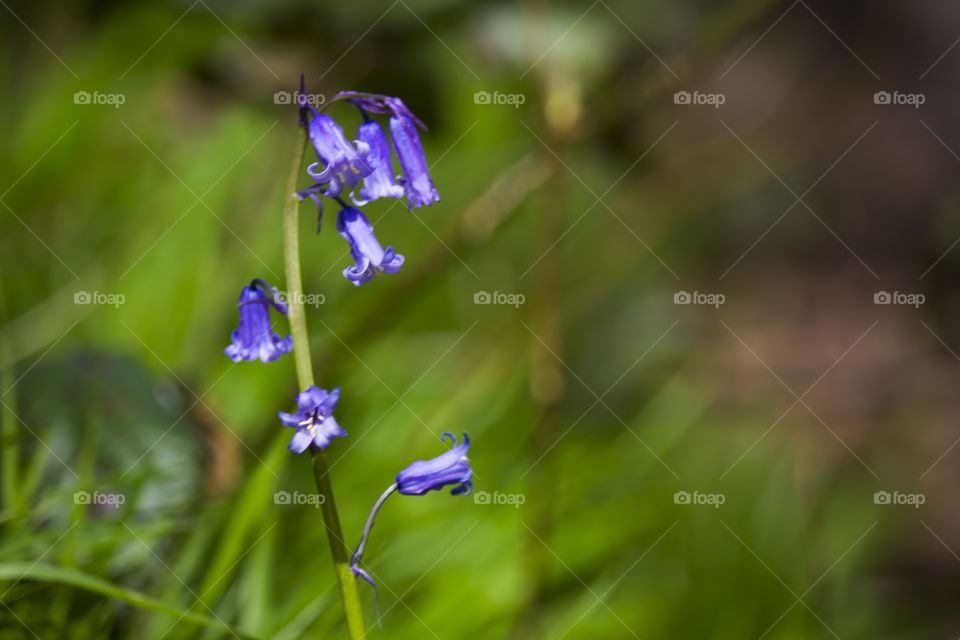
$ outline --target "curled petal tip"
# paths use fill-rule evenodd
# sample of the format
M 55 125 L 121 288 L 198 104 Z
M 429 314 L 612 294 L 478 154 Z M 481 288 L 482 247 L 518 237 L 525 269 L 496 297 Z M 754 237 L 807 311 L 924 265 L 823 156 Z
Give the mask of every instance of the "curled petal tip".
M 369 574 L 358 566 L 351 563 L 350 569 L 353 574 L 367 582 L 374 588 L 377 612 L 378 624 L 382 630 L 382 625 L 380 612 L 378 588 L 375 582 Z
M 398 255 L 389 247 L 385 250 L 375 236 L 373 227 L 361 211 L 353 207 L 345 206 L 339 213 L 337 221 L 337 229 L 341 236 L 348 242 L 355 265 L 344 269 L 343 275 L 358 286 L 372 280 L 377 273 L 396 273 L 402 264 L 402 257 Z

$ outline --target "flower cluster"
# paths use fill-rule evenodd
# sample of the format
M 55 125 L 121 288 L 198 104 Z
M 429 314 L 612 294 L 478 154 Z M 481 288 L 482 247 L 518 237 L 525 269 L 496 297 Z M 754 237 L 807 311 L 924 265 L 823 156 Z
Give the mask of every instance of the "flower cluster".
M 429 172 L 417 129 L 427 129 L 399 98 L 367 93 L 340 92 L 323 107 L 340 100 L 356 107 L 363 119 L 352 142 L 348 141 L 341 126 L 330 116 L 307 104 L 301 81 L 300 124 L 305 127 L 318 159 L 306 169 L 314 184 L 292 195 L 301 201 L 310 196 L 319 207 L 318 233 L 326 197 L 339 203 L 336 230 L 347 242 L 355 264 L 343 270 L 343 276 L 357 286 L 367 283 L 379 273 L 398 273 L 405 259 L 389 245 L 384 248 L 375 235 L 373 226 L 359 208 L 381 198 L 405 198 L 408 211 L 440 201 Z M 353 574 L 376 587 L 375 581 L 359 564 L 377 512 L 391 494 L 421 495 L 453 484 L 452 495 L 469 494 L 472 489 L 472 472 L 467 455 L 470 444 L 466 432 L 460 445 L 451 433 L 442 434 L 454 443 L 449 451 L 433 459 L 416 461 L 403 469 L 373 507 L 350 565 Z M 259 360 L 266 364 L 293 350 L 293 336 L 281 337 L 272 327 L 270 307 L 286 317 L 289 308 L 276 288 L 257 278 L 242 289 L 239 300 L 239 324 L 224 352 L 233 362 Z M 348 436 L 332 414 L 340 398 L 340 387 L 328 391 L 311 385 L 296 395 L 296 412 L 277 412 L 281 424 L 295 430 L 287 449 L 297 454 L 327 449 L 334 438 Z M 298 358 L 305 338 L 303 324 L 295 323 L 293 332 L 298 341 Z M 388 115 L 388 133 L 371 115 Z M 299 276 L 288 277 L 288 287 L 299 287 Z M 394 174 L 394 153 L 403 173 Z
M 369 282 L 377 273 L 397 273 L 405 259 L 389 246 L 384 250 L 374 234 L 373 227 L 358 207 L 382 198 L 406 198 L 408 210 L 430 205 L 440 199 L 431 179 L 417 129 L 426 128 L 399 98 L 353 92 L 340 92 L 333 100 L 344 100 L 358 109 L 363 118 L 352 145 L 347 139 L 341 127 L 329 116 L 306 104 L 301 105 L 301 118 L 307 122 L 309 137 L 319 160 L 306 169 L 314 184 L 296 194 L 299 199 L 312 198 L 318 205 L 318 231 L 321 225 L 323 210 L 322 196 L 334 199 L 341 207 L 337 220 L 337 231 L 348 243 L 356 266 L 345 268 L 342 274 L 356 286 Z M 388 128 L 403 175 L 395 175 L 390 141 L 384 130 L 370 114 L 390 114 Z M 343 200 L 344 190 L 350 190 L 349 197 L 354 206 L 349 205 Z
M 358 286 L 368 282 L 378 273 L 398 273 L 405 259 L 390 246 L 384 248 L 375 235 L 373 226 L 358 207 L 382 198 L 406 198 L 408 210 L 430 205 L 440 199 L 431 179 L 417 129 L 426 127 L 399 98 L 348 91 L 337 94 L 330 102 L 344 101 L 358 109 L 363 118 L 353 142 L 348 141 L 341 126 L 330 116 L 307 104 L 301 81 L 300 119 L 319 160 L 308 166 L 307 173 L 315 183 L 293 195 L 300 200 L 310 196 L 319 208 L 318 231 L 322 220 L 323 204 L 322 196 L 334 199 L 340 206 L 336 227 L 339 234 L 347 241 L 355 264 L 343 270 L 343 276 Z M 240 318 L 238 328 L 231 333 L 231 343 L 223 352 L 235 362 L 258 360 L 268 364 L 294 348 L 291 336 L 282 338 L 274 331 L 270 318 L 270 306 L 285 316 L 289 310 L 277 291 L 263 280 L 257 279 L 242 289 L 239 300 Z M 330 392 L 312 386 L 297 395 L 297 413 L 279 413 L 282 424 L 297 429 L 288 447 L 298 454 L 312 447 L 326 449 L 332 438 L 348 435 L 330 415 L 339 400 L 339 387 Z M 403 175 L 395 175 L 390 139 L 371 114 L 389 115 L 389 131 Z M 349 205 L 342 197 L 346 189 L 354 206 Z

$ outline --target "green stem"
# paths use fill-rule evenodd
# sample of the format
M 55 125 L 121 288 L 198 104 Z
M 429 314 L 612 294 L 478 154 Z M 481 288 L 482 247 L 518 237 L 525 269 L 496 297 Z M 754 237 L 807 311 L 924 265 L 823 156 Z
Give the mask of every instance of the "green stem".
M 295 196 L 300 177 L 307 140 L 306 128 L 300 126 L 290 175 L 287 186 L 283 217 L 284 248 L 288 310 L 299 388 L 303 391 L 314 384 L 306 321 L 300 295 L 303 291 L 299 253 L 299 202 Z M 338 580 L 351 640 L 358 640 L 367 637 L 362 612 L 362 607 L 354 576 L 351 570 L 330 480 L 324 450 L 314 449 L 313 464 L 318 493 L 322 498 L 322 511 L 326 526 L 336 575 Z
M 288 316 L 293 342 L 297 376 L 300 389 L 304 390 L 314 384 L 309 346 L 309 340 L 303 307 L 300 297 L 302 290 L 302 280 L 299 253 L 299 201 L 293 194 L 297 191 L 307 140 L 307 133 L 305 127 L 299 127 L 294 157 L 291 171 L 288 181 L 283 216 L 284 250 L 288 305 Z

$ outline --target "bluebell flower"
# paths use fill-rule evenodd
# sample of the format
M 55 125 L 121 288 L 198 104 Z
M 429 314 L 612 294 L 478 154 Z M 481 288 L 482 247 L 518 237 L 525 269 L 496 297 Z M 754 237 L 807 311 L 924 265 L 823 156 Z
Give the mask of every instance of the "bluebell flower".
M 396 476 L 397 491 L 402 494 L 413 495 L 422 495 L 431 490 L 438 490 L 447 485 L 453 484 L 458 485 L 449 492 L 454 495 L 462 494 L 467 495 L 472 491 L 472 472 L 467 454 L 470 444 L 469 439 L 465 431 L 462 444 L 457 445 L 457 440 L 453 434 L 446 432 L 440 438 L 450 437 L 453 444 L 452 449 L 430 460 L 414 462 Z
M 371 201 L 386 197 L 401 198 L 405 193 L 404 188 L 396 184 L 389 141 L 381 126 L 373 120 L 362 123 L 358 129 L 358 141 L 365 143 L 369 146 L 376 163 L 376 167 L 363 181 L 363 185 L 355 197 L 351 193 L 351 199 L 356 205 L 361 206 Z
M 234 362 L 260 360 L 265 363 L 275 360 L 283 354 L 291 351 L 293 346 L 291 335 L 284 338 L 273 332 L 270 320 L 269 307 L 273 307 L 282 314 L 287 315 L 287 306 L 277 300 L 277 291 L 260 279 L 253 281 L 242 290 L 239 299 L 240 318 L 238 328 L 231 333 L 232 344 L 224 349 L 224 353 Z
M 404 175 L 400 182 L 405 192 L 407 198 L 408 210 L 426 205 L 426 207 L 441 199 L 430 177 L 425 156 L 416 128 L 416 122 L 403 111 L 398 110 L 389 120 L 389 127 L 394 146 Z
M 352 189 L 365 177 L 371 173 L 377 164 L 368 143 L 359 140 L 355 141 L 356 148 L 347 141 L 340 126 L 330 116 L 313 111 L 313 116 L 308 125 L 308 133 L 311 141 L 321 162 L 311 164 L 306 171 L 319 184 L 329 184 L 325 194 L 330 197 L 338 197 L 344 188 Z M 322 162 L 323 170 L 317 169 Z
M 453 443 L 451 450 L 431 460 L 414 462 L 398 474 L 395 482 L 384 491 L 372 507 L 364 528 L 360 542 L 351 557 L 350 566 L 352 573 L 374 587 L 377 600 L 378 618 L 379 623 L 379 598 L 376 584 L 370 575 L 360 565 L 376 516 L 386 500 L 395 492 L 411 495 L 422 495 L 431 490 L 454 484 L 458 485 L 451 490 L 451 495 L 468 494 L 472 491 L 472 473 L 467 456 L 470 442 L 465 431 L 463 443 L 458 445 L 455 437 L 446 431 L 441 438 L 450 437 Z
M 277 412 L 279 417 L 284 426 L 297 429 L 287 448 L 299 455 L 312 444 L 321 450 L 328 447 L 333 437 L 342 437 L 348 435 L 331 415 L 340 397 L 340 387 L 330 392 L 311 386 L 304 391 L 297 394 L 298 409 L 296 413 Z
M 347 240 L 350 245 L 351 253 L 355 261 L 355 266 L 346 268 L 343 272 L 344 276 L 358 286 L 371 280 L 377 272 L 394 273 L 398 272 L 404 261 L 403 255 L 396 254 L 391 245 L 384 250 L 375 236 L 372 225 L 358 209 L 345 205 L 338 215 L 337 229 L 341 236 Z

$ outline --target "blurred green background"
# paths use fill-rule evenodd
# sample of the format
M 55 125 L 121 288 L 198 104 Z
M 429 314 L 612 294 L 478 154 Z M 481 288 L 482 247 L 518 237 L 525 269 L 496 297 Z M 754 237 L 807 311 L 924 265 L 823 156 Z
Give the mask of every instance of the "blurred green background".
M 380 514 L 365 559 L 379 581 L 384 630 L 376 629 L 372 590 L 361 584 L 371 638 L 955 638 L 960 631 L 960 520 L 956 511 L 960 252 L 958 92 L 960 9 L 952 2 L 520 2 L 397 0 L 393 2 L 2 2 L 0 12 L 3 99 L 0 103 L 0 406 L 3 424 L 0 527 L 0 638 L 213 638 L 222 622 L 244 636 L 285 639 L 346 636 L 320 511 L 309 505 L 276 504 L 275 493 L 313 492 L 310 462 L 283 449 L 290 435 L 275 419 L 297 393 L 292 355 L 271 363 L 231 363 L 225 356 L 240 287 L 256 276 L 283 288 L 280 211 L 298 121 L 285 96 L 305 73 L 308 92 L 328 97 L 345 88 L 400 96 L 431 128 L 422 137 L 442 203 L 410 213 L 403 203 L 379 201 L 364 207 L 381 240 L 407 257 L 403 270 L 356 289 L 339 274 L 351 261 L 329 210 L 319 237 L 312 203 L 302 206 L 304 287 L 324 301 L 306 310 L 318 384 L 344 388 L 336 416 L 350 434 L 327 450 L 348 545 L 355 545 L 372 502 L 408 462 L 441 454 L 440 432 L 470 432 L 475 496 L 393 496 Z M 349 133 L 360 122 L 353 109 L 336 105 L 331 112 Z

